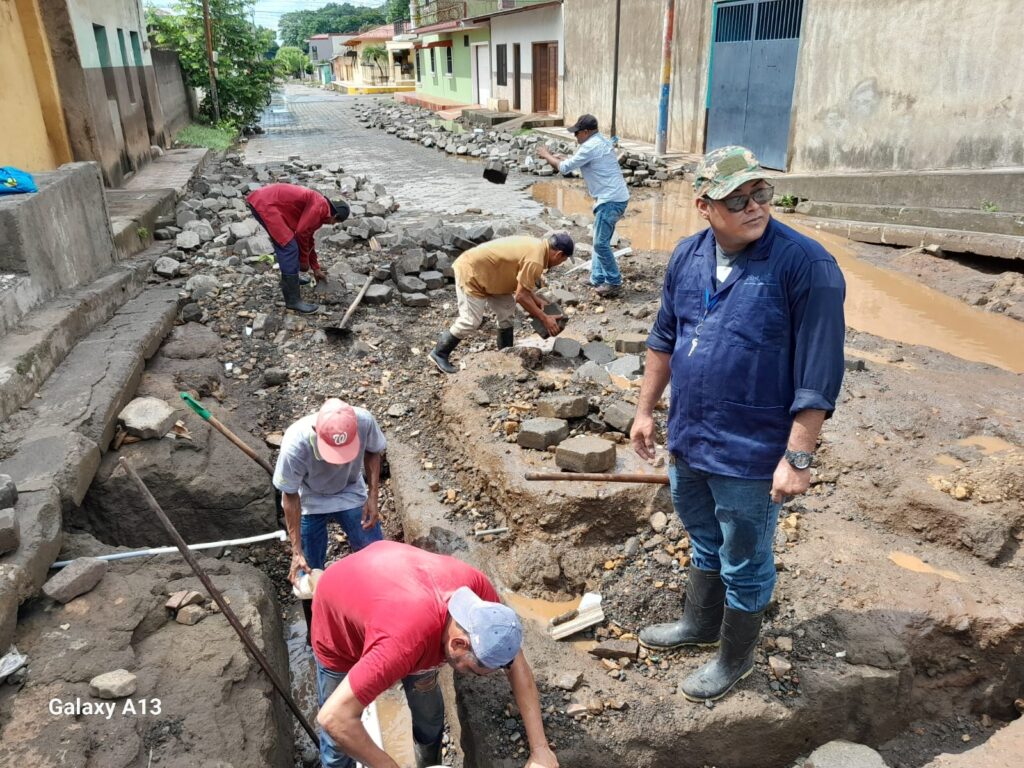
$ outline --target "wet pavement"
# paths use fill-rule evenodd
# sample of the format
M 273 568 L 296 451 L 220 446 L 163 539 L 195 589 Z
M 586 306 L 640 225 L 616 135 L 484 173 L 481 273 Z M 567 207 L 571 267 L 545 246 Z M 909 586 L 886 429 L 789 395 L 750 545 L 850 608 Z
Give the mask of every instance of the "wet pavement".
M 350 96 L 311 87 L 289 84 L 276 94 L 260 122 L 266 133 L 251 137 L 242 154 L 249 165 L 286 161 L 291 157 L 300 157 L 306 162 L 341 163 L 347 173 L 369 175 L 375 183 L 382 183 L 402 206 L 394 220 L 404 223 L 419 221 L 433 216 L 464 214 L 467 208 L 477 208 L 487 217 L 517 220 L 538 215 L 543 208 L 521 192 L 534 178 L 511 174 L 506 185 L 494 185 L 482 179 L 483 165 L 479 161 L 457 160 L 442 153 L 365 126 L 357 120 L 358 105 L 371 97 Z

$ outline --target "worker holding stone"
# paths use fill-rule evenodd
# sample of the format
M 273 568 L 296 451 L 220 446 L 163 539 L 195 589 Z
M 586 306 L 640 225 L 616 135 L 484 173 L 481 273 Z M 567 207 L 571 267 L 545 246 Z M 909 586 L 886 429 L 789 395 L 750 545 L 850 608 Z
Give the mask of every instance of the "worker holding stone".
M 527 768 L 557 768 L 558 762 L 545 737 L 540 701 L 532 670 L 521 648 L 522 628 L 516 612 L 501 603 L 492 584 L 482 572 L 455 558 L 427 552 L 399 542 L 378 542 L 331 565 L 320 579 L 314 603 L 313 642 L 320 710 L 317 719 L 321 729 L 321 761 L 325 768 L 354 768 L 356 762 L 376 768 L 399 768 L 398 764 L 373 742 L 361 722 L 362 711 L 390 687 L 401 680 L 411 713 L 417 768 L 440 765 L 445 706 L 438 681 L 439 669 L 446 662 L 457 672 L 485 676 L 504 670 L 523 721 L 530 750 Z
M 282 440 L 273 478 L 274 485 L 282 494 L 282 504 L 292 552 L 289 580 L 299 586 L 300 572 L 308 573 L 325 567 L 327 551 L 327 525 L 330 520 L 339 523 L 353 552 L 383 538 L 378 505 L 381 457 L 386 447 L 386 438 L 369 410 L 354 407 L 336 398 L 330 398 L 317 412 L 299 419 L 287 429 Z M 302 604 L 307 623 L 307 644 L 312 611 L 311 601 L 303 599 Z
M 270 237 L 281 274 L 281 288 L 287 308 L 302 313 L 312 313 L 320 309 L 318 305 L 301 301 L 299 285 L 310 282 L 301 278 L 299 273 L 311 270 L 318 281 L 327 280 L 326 275 L 321 269 L 315 247 L 314 234 L 323 225 L 344 221 L 349 216 L 350 208 L 342 198 L 330 199 L 316 191 L 293 184 L 277 183 L 262 187 L 246 196 L 246 202 L 251 212 Z
M 541 324 L 552 337 L 561 332 L 557 317 L 545 314 L 543 300 L 536 295 L 544 272 L 561 264 L 574 253 L 575 244 L 568 232 L 556 232 L 544 238 L 518 236 L 501 238 L 484 243 L 466 251 L 455 260 L 453 267 L 455 274 L 458 317 L 452 326 L 440 336 L 429 357 L 441 372 L 452 374 L 458 369 L 448 361 L 450 354 L 460 342 L 480 326 L 488 312 L 495 314 L 498 328 L 497 347 L 502 349 L 513 345 L 515 307 L 517 303 Z
M 773 186 L 750 149 L 732 146 L 710 152 L 697 167 L 694 184 L 697 210 L 711 227 L 678 243 L 667 268 L 659 313 L 649 337 L 645 372 L 631 439 L 636 452 L 648 461 L 655 456 L 653 409 L 668 384 L 672 383 L 668 425 L 669 475 L 674 506 L 690 538 L 692 559 L 681 620 L 642 629 L 640 643 L 651 649 L 718 646 L 717 656 L 684 680 L 680 691 L 692 701 L 717 700 L 751 672 L 764 612 L 771 598 L 776 578 L 772 544 L 778 515 L 784 500 L 807 491 L 819 431 L 834 409 L 844 373 L 844 278 L 834 258 L 817 242 L 772 219 Z
M 611 247 L 611 240 L 617 223 L 624 215 L 630 196 L 615 150 L 614 142 L 600 134 L 597 118 L 586 113 L 567 129 L 575 138 L 579 147 L 571 157 L 565 158 L 555 155 L 542 145 L 538 149 L 538 156 L 560 173 L 567 174 L 579 169 L 590 195 L 595 199 L 593 211 L 595 215 L 593 241 L 593 252 L 590 283 L 601 298 L 613 298 L 621 289 L 622 277 Z

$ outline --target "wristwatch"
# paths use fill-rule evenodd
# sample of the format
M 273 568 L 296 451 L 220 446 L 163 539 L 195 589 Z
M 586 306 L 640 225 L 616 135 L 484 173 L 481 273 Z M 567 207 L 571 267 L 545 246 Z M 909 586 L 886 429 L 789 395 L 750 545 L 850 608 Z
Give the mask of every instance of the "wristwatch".
M 812 452 L 786 450 L 784 455 L 786 460 L 797 470 L 806 470 L 811 466 L 814 456 Z

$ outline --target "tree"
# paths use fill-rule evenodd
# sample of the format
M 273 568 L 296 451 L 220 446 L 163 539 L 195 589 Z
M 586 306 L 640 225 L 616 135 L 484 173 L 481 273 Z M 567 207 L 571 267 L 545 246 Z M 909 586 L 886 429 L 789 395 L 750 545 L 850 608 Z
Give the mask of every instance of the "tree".
M 385 5 L 378 8 L 369 8 L 346 3 L 330 3 L 316 10 L 304 10 L 285 13 L 280 17 L 278 31 L 283 45 L 297 47 L 308 53 L 307 40 L 315 34 L 332 33 L 354 33 L 366 27 L 378 26 L 386 22 Z
M 387 0 L 386 9 L 386 22 L 391 23 L 397 21 L 410 20 L 410 4 L 409 0 Z
M 375 65 L 379 72 L 382 76 L 386 74 L 386 63 L 388 60 L 388 53 L 386 47 L 382 45 L 368 45 L 363 48 L 362 59 L 362 63 Z
M 300 77 L 303 72 L 305 72 L 309 62 L 309 58 L 304 54 L 300 48 L 292 46 L 284 46 L 279 48 L 275 59 L 278 72 L 281 76 Z
M 250 12 L 254 0 L 209 0 L 213 47 L 217 54 L 217 87 L 222 120 L 238 129 L 255 123 L 269 100 L 275 71 L 274 62 L 265 58 L 271 41 L 265 31 L 250 22 Z M 188 86 L 209 89 L 209 75 L 205 43 L 204 20 L 201 0 L 177 0 L 174 6 L 174 15 L 156 15 L 151 8 L 147 9 L 147 24 L 156 45 L 175 49 L 178 53 Z M 208 91 L 200 106 L 200 117 L 206 122 L 212 122 L 212 102 Z

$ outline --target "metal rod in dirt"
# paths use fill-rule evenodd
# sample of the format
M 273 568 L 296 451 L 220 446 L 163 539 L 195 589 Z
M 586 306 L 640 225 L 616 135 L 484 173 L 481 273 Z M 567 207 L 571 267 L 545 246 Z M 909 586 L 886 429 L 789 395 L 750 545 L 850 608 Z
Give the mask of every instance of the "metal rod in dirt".
M 631 483 L 648 484 L 657 484 L 666 485 L 670 483 L 667 475 L 660 475 L 640 473 L 574 473 L 570 472 L 562 473 L 543 473 L 531 472 L 525 474 L 525 479 L 529 481 L 574 481 Z
M 474 535 L 477 537 L 488 535 L 507 533 L 510 529 L 507 527 L 496 527 L 498 528 L 485 529 L 474 531 Z
M 188 545 L 190 550 L 195 551 L 231 546 L 236 546 L 272 540 L 287 541 L 288 537 L 285 531 L 278 530 L 272 533 L 258 535 L 244 538 Z M 175 546 L 166 546 L 91 556 L 95 559 L 109 561 L 115 561 L 140 557 L 174 553 L 179 551 Z M 75 561 L 69 560 L 54 562 L 50 569 L 55 569 L 65 567 Z
M 138 488 L 150 508 L 168 531 L 181 554 L 190 566 L 253 657 L 263 670 L 305 730 L 315 746 L 319 749 L 319 738 L 291 696 L 287 688 L 282 684 L 266 658 L 249 635 L 210 578 L 200 565 L 175 527 L 150 492 L 147 486 L 130 465 L 125 457 L 121 457 L 118 462 Z

